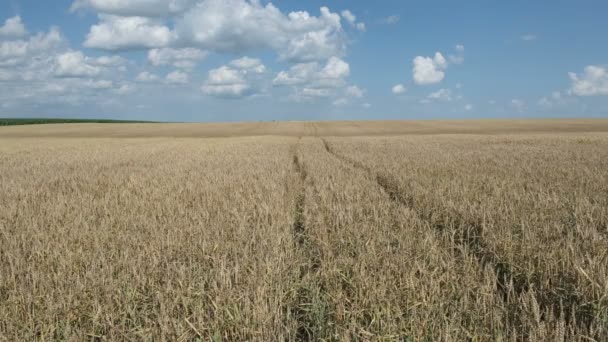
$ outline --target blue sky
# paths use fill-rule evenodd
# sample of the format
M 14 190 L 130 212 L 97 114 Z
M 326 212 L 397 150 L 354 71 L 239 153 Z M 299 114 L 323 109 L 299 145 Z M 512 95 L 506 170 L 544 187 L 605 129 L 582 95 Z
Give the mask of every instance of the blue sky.
M 199 121 L 390 119 L 524 118 L 529 117 L 608 117 L 608 47 L 606 43 L 608 2 L 587 0 L 511 1 L 330 1 L 166 0 L 5 0 L 0 3 L 0 117 L 67 117 Z

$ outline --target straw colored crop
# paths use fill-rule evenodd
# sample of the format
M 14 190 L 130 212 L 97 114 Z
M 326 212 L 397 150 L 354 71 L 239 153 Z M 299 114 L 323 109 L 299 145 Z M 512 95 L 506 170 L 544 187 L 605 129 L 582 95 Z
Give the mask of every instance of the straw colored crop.
M 279 341 L 339 340 L 538 341 L 608 341 L 608 132 L 608 124 L 600 120 L 569 123 L 548 121 L 547 126 L 510 121 L 505 129 L 498 123 L 416 123 L 414 129 L 406 124 L 370 123 L 270 123 L 205 126 L 171 125 L 63 125 L 0 128 L 0 341 L 42 340 Z M 125 137 L 131 127 L 134 138 Z

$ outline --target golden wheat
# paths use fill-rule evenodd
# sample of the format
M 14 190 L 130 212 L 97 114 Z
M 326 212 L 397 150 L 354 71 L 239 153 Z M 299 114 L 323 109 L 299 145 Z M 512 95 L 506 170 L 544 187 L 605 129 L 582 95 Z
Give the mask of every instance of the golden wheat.
M 0 128 L 0 341 L 33 340 L 256 340 L 260 341 L 345 340 L 563 340 L 608 340 L 608 135 L 605 121 L 539 121 L 528 122 L 272 123 L 221 125 L 64 125 Z

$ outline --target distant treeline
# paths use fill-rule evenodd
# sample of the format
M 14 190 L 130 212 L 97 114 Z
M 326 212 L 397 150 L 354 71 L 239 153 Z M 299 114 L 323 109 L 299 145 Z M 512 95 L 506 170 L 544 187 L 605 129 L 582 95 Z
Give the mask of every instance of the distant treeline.
M 117 120 L 95 119 L 73 119 L 39 118 L 0 118 L 0 126 L 26 125 L 41 124 L 54 124 L 77 123 L 153 123 L 149 121 L 137 121 Z

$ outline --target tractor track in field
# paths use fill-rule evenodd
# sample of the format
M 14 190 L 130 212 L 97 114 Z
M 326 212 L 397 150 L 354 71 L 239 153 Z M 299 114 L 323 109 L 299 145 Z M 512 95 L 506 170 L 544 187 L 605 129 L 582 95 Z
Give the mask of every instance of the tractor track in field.
M 558 286 L 550 290 L 539 291 L 536 286 L 525 277 L 517 274 L 513 271 L 513 266 L 501 259 L 483 239 L 483 223 L 476 222 L 445 210 L 425 210 L 416 206 L 414 197 L 408 194 L 400 187 L 400 183 L 389 175 L 377 173 L 371 167 L 336 152 L 325 138 L 321 138 L 326 151 L 343 162 L 368 173 L 392 201 L 414 212 L 420 220 L 428 223 L 438 234 L 447 230 L 449 225 L 457 228 L 455 242 L 477 260 L 483 268 L 488 264 L 493 268 L 496 276 L 496 286 L 504 302 L 508 305 L 510 296 L 519 296 L 534 288 L 538 304 L 543 312 L 552 311 L 558 317 L 562 316 L 567 323 L 576 322 L 577 326 L 589 331 L 595 316 L 595 311 L 591 300 L 585 298 L 576 291 L 575 281 L 571 274 L 564 274 L 562 278 L 564 286 Z M 577 307 L 576 311 L 571 310 L 572 306 Z M 509 318 L 519 320 L 518 316 Z
M 296 318 L 298 325 L 295 336 L 295 341 L 310 341 L 317 340 L 320 334 L 324 333 L 325 327 L 321 324 L 327 324 L 328 318 L 321 315 L 314 309 L 319 307 L 324 308 L 328 307 L 324 285 L 318 274 L 321 266 L 321 251 L 311 236 L 306 226 L 305 214 L 306 192 L 306 186 L 311 184 L 305 165 L 298 155 L 299 140 L 294 148 L 292 161 L 294 169 L 298 176 L 298 183 L 292 227 L 296 251 L 303 254 L 306 261 L 299 266 L 299 283 L 295 295 L 295 302 L 289 309 L 291 315 Z M 320 312 L 327 313 L 327 309 Z

